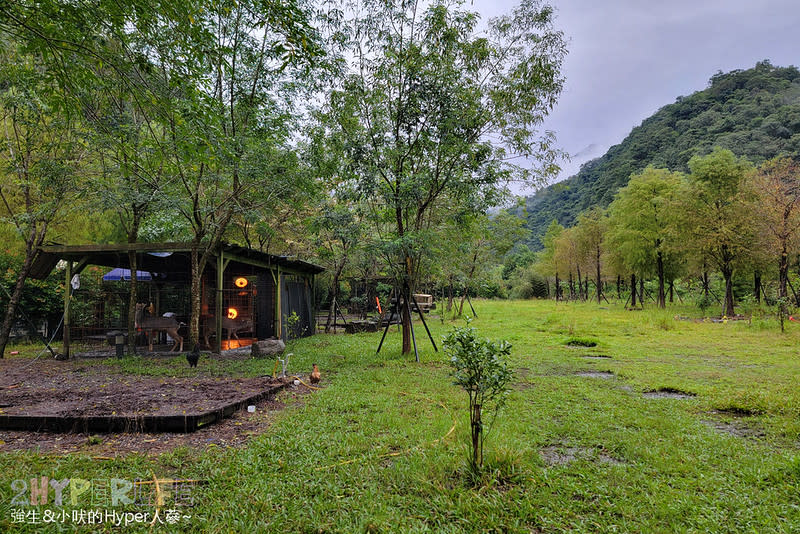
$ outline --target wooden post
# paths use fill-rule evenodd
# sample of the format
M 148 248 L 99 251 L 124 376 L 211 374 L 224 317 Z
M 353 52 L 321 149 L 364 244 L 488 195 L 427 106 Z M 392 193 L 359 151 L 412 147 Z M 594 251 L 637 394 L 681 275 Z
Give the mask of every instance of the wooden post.
M 224 260 L 224 253 L 220 247 L 217 259 L 217 293 L 215 319 L 216 327 L 215 352 L 221 354 L 222 336 L 223 288 Z
M 276 300 L 276 323 L 277 339 L 283 339 L 282 323 L 281 306 L 281 298 L 282 284 L 281 271 L 279 266 L 277 269 Z
M 64 315 L 63 336 L 63 354 L 65 358 L 69 358 L 70 352 L 70 305 L 71 289 L 72 269 L 73 265 L 71 260 L 66 262 L 65 277 Z

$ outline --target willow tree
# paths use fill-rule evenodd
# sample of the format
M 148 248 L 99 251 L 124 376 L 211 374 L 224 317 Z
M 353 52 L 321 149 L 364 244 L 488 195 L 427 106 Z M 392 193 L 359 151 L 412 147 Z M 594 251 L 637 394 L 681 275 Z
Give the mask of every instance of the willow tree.
M 485 31 L 479 31 L 479 15 L 462 9 L 463 2 L 438 1 L 430 4 L 413 0 L 390 2 L 369 0 L 348 5 L 344 11 L 353 15 L 345 24 L 348 70 L 328 95 L 325 117 L 331 135 L 341 136 L 362 194 L 375 200 L 374 226 L 387 225 L 380 246 L 386 266 L 392 270 L 399 286 L 414 291 L 426 251 L 424 235 L 432 213 L 444 202 L 480 211 L 498 201 L 498 193 L 507 181 L 540 182 L 553 173 L 558 152 L 552 148 L 552 135 L 537 132 L 548 112 L 553 108 L 563 85 L 560 70 L 565 47 L 561 33 L 553 29 L 553 9 L 535 0 L 526 0 L 509 15 L 489 20 Z M 403 311 L 403 354 L 411 350 L 410 315 Z M 535 170 L 512 164 L 516 156 L 525 156 L 536 163 Z

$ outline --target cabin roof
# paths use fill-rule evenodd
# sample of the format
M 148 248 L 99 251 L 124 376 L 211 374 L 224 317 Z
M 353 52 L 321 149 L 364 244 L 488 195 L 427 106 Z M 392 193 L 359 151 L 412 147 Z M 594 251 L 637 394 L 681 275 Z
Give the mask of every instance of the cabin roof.
M 190 277 L 191 255 L 194 248 L 191 243 L 172 242 L 174 243 L 149 243 L 86 245 L 50 245 L 39 247 L 37 254 L 32 266 L 31 276 L 38 279 L 46 278 L 61 259 L 78 263 L 75 272 L 80 272 L 85 265 L 96 265 L 114 268 L 130 268 L 128 254 L 133 251 L 137 256 L 137 270 L 155 273 L 169 273 L 174 277 Z M 256 269 L 279 269 L 300 274 L 318 274 L 325 269 L 309 262 L 284 256 L 279 256 L 228 243 L 221 243 L 211 251 L 211 257 L 217 259 L 221 253 L 224 259 L 247 265 Z M 196 250 L 201 254 L 208 250 L 207 246 L 201 245 Z M 209 267 L 216 268 L 215 262 L 208 262 Z

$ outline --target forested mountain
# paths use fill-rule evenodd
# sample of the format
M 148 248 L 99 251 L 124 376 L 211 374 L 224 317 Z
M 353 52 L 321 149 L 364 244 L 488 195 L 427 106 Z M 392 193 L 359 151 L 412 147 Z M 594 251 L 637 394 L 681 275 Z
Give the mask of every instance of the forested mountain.
M 626 185 L 632 173 L 639 172 L 648 165 L 668 168 L 674 171 L 688 171 L 687 163 L 692 156 L 709 154 L 714 147 L 726 148 L 758 164 L 777 155 L 800 154 L 800 71 L 792 66 L 784 68 L 772 66 L 767 60 L 750 69 L 714 74 L 707 89 L 677 99 L 675 103 L 665 106 L 632 130 L 621 143 L 610 148 L 606 154 L 583 165 L 578 173 L 527 198 L 528 226 L 531 230 L 531 248 L 541 249 L 540 239 L 553 219 L 565 226 L 571 226 L 579 213 L 594 206 L 608 206 L 619 188 Z

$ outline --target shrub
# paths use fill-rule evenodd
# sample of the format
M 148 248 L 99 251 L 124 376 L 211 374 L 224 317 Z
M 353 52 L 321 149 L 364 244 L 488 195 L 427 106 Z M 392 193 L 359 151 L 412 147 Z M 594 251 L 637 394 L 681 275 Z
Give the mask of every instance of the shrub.
M 470 460 L 470 466 L 474 472 L 478 472 L 483 464 L 483 444 L 489 430 L 484 431 L 483 414 L 492 413 L 492 420 L 489 425 L 489 429 L 505 401 L 513 375 L 503 358 L 510 354 L 511 345 L 503 340 L 496 342 L 486 339 L 478 339 L 475 329 L 468 326 L 455 328 L 443 339 L 444 352 L 450 357 L 451 374 L 454 382 L 468 393 L 472 452 Z

